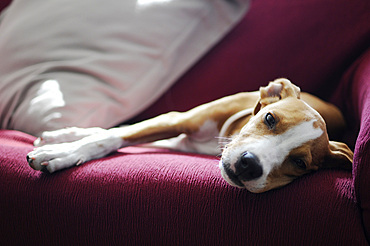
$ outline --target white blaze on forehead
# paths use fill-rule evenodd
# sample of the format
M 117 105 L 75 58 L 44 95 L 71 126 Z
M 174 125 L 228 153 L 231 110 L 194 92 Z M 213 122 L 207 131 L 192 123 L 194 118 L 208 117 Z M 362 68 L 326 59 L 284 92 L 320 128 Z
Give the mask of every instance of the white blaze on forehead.
M 263 188 L 266 182 L 266 179 L 271 170 L 281 165 L 292 150 L 302 145 L 307 142 L 319 138 L 323 133 L 323 129 L 314 126 L 315 119 L 310 121 L 305 121 L 293 127 L 282 134 L 278 135 L 271 135 L 263 136 L 253 139 L 248 138 L 242 141 L 237 148 L 229 151 L 229 160 L 231 164 L 231 169 L 235 170 L 233 166 L 240 156 L 243 153 L 247 151 L 258 157 L 263 168 L 263 174 L 261 178 L 247 182 L 254 188 Z

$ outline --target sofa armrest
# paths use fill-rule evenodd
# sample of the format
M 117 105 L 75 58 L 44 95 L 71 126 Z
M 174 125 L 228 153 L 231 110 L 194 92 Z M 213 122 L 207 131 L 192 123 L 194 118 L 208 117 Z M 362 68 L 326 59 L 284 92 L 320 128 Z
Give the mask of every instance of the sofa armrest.
M 334 98 L 334 100 L 341 108 L 347 119 L 348 127 L 352 135 L 348 138 L 356 139 L 354 150 L 353 175 L 356 199 L 362 211 L 363 223 L 369 240 L 370 237 L 370 195 L 369 191 L 370 183 L 370 140 L 370 49 L 368 49 L 347 71 L 344 75 L 339 88 Z

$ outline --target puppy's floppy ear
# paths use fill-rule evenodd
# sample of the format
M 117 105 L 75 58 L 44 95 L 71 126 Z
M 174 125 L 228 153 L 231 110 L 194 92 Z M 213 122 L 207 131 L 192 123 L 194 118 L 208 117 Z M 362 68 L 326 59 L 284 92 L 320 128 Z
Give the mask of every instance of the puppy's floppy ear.
M 345 144 L 340 142 L 333 141 L 329 141 L 329 151 L 327 155 L 324 159 L 324 162 L 318 167 L 325 168 L 339 168 L 351 170 L 352 169 L 353 157 L 353 153 L 351 149 Z
M 257 114 L 260 110 L 261 109 L 267 105 L 278 101 L 288 97 L 294 97 L 299 99 L 300 97 L 300 88 L 291 83 L 288 79 L 280 78 L 281 79 L 277 79 L 272 82 L 270 82 L 268 86 L 264 87 L 260 87 L 259 92 L 260 90 L 260 98 L 256 105 L 254 109 L 254 114 Z

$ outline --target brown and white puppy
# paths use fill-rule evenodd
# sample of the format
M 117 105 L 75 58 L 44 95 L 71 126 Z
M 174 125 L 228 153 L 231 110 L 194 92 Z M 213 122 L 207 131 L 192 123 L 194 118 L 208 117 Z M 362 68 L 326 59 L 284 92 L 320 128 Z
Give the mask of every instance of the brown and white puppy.
M 197 107 L 186 112 L 172 112 L 141 122 L 128 126 L 106 130 L 99 128 L 68 128 L 44 133 L 35 142 L 36 149 L 27 155 L 27 161 L 32 168 L 50 173 L 102 157 L 122 147 L 153 142 L 152 146 L 165 147 L 184 151 L 216 155 L 222 152 L 222 156 L 219 164 L 222 175 L 226 181 L 232 185 L 257 193 L 263 192 L 286 185 L 298 177 L 315 170 L 334 167 L 351 169 L 353 156 L 352 151 L 343 143 L 329 141 L 325 121 L 328 123 L 329 130 L 336 130 L 344 126 L 344 120 L 338 109 L 334 106 L 306 93 L 301 94 L 299 88 L 286 79 L 277 79 L 265 87 L 260 88 L 260 92 L 245 92 L 226 97 Z

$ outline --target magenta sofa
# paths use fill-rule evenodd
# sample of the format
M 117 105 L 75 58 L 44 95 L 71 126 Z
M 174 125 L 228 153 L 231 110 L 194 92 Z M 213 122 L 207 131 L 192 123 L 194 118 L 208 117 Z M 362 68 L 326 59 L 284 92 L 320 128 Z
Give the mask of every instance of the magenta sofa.
M 303 2 L 261 0 L 253 1 L 250 10 L 243 20 L 229 34 L 182 77 L 168 92 L 146 111 L 131 121 L 137 121 L 171 110 L 184 110 L 216 98 L 242 91 L 256 90 L 277 77 L 287 77 L 306 91 L 317 95 L 336 104 L 343 112 L 348 122 L 348 128 L 338 139 L 345 141 L 354 149 L 354 167 L 352 172 L 340 170 L 325 170 L 307 175 L 283 188 L 260 194 L 253 194 L 248 191 L 231 187 L 222 179 L 218 166 L 218 157 L 176 152 L 167 150 L 134 147 L 124 148 L 105 158 L 89 162 L 79 167 L 49 175 L 34 171 L 28 166 L 25 156 L 33 147 L 34 137 L 18 131 L 0 130 L 0 241 L 2 245 L 222 245 L 368 245 L 370 236 L 370 17 L 370 2 L 366 0 L 343 1 L 325 1 L 311 0 Z M 1 1 L 0 8 L 4 8 L 9 1 Z M 2 56 L 0 62 L 7 62 Z

